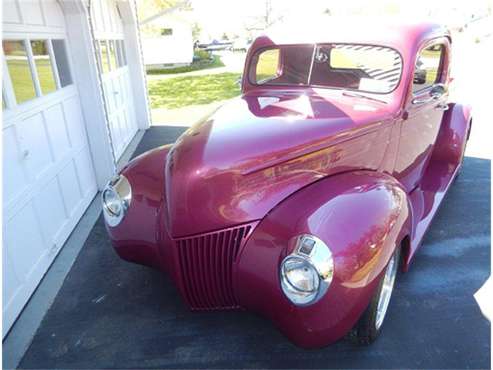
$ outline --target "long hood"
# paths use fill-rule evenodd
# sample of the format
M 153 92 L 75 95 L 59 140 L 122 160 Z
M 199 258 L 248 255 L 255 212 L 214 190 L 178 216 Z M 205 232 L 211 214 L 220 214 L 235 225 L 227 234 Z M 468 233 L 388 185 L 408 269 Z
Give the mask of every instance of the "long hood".
M 168 226 L 173 237 L 180 237 L 223 228 L 260 219 L 273 207 L 292 193 L 304 186 L 325 176 L 350 169 L 376 169 L 382 161 L 390 130 L 388 126 L 392 113 L 386 104 L 340 96 L 337 100 L 312 94 L 277 94 L 244 96 L 230 101 L 209 117 L 186 131 L 177 141 L 169 153 L 166 168 L 166 194 Z

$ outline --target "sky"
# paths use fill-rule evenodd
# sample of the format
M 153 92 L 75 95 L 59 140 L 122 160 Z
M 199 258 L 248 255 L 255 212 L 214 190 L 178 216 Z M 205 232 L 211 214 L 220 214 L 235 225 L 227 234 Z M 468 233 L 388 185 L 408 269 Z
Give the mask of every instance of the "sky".
M 270 0 L 272 9 L 272 16 L 276 18 L 282 16 L 284 21 L 296 19 L 300 19 L 300 24 L 310 21 L 310 17 L 316 14 L 321 14 L 327 7 L 333 15 L 382 15 L 431 17 L 440 22 L 465 18 L 475 13 L 485 12 L 488 6 L 492 4 L 493 0 L 370 0 Z M 265 15 L 266 0 L 191 0 L 196 19 L 200 21 L 205 34 L 211 37 L 218 37 L 225 32 L 232 34 L 236 33 L 241 34 L 245 26 L 258 22 L 261 16 Z

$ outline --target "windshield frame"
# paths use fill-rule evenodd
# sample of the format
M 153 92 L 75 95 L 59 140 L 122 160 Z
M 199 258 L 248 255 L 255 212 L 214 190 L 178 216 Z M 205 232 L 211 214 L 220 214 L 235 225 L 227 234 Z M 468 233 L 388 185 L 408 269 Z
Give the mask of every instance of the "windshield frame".
M 310 87 L 330 90 L 345 91 L 351 91 L 369 94 L 373 94 L 382 96 L 393 94 L 399 87 L 403 79 L 404 71 L 404 59 L 401 52 L 395 48 L 387 45 L 364 43 L 342 42 L 319 42 L 311 44 L 304 43 L 288 44 L 272 45 L 260 47 L 255 51 L 250 59 L 248 67 L 246 71 L 246 76 L 248 81 L 251 85 L 259 88 L 266 87 L 279 89 L 284 87 L 289 88 L 305 88 Z M 395 85 L 393 89 L 386 92 L 379 92 L 345 87 L 341 87 L 313 84 L 310 83 L 311 77 L 311 73 L 314 63 L 315 53 L 318 46 L 326 46 L 329 45 L 341 45 L 364 46 L 379 47 L 391 50 L 399 56 L 401 63 L 401 68 L 398 81 Z M 259 84 L 255 81 L 251 81 L 252 69 L 256 69 L 255 57 L 267 50 L 280 49 L 284 47 L 306 46 L 308 45 L 313 46 L 313 49 L 311 61 L 309 69 L 308 82 L 307 84 L 292 84 L 288 83 L 284 84 L 269 84 L 269 82 Z

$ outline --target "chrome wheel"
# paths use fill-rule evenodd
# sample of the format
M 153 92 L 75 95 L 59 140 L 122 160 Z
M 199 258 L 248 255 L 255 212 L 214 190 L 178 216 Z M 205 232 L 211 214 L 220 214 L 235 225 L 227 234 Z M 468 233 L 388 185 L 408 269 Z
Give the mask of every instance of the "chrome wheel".
M 394 253 L 389 262 L 386 268 L 385 274 L 383 279 L 382 288 L 378 300 L 376 316 L 375 324 L 376 330 L 379 330 L 384 320 L 388 307 L 393 289 L 396 276 L 397 272 L 398 263 L 396 253 Z

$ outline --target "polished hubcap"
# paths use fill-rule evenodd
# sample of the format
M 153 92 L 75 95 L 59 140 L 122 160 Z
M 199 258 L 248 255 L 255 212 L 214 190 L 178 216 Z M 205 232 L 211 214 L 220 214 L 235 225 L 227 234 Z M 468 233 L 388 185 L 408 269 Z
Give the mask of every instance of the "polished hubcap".
M 376 317 L 376 329 L 378 330 L 382 324 L 386 314 L 393 288 L 397 271 L 397 267 L 396 254 L 394 253 L 387 266 L 382 287 L 378 301 Z

